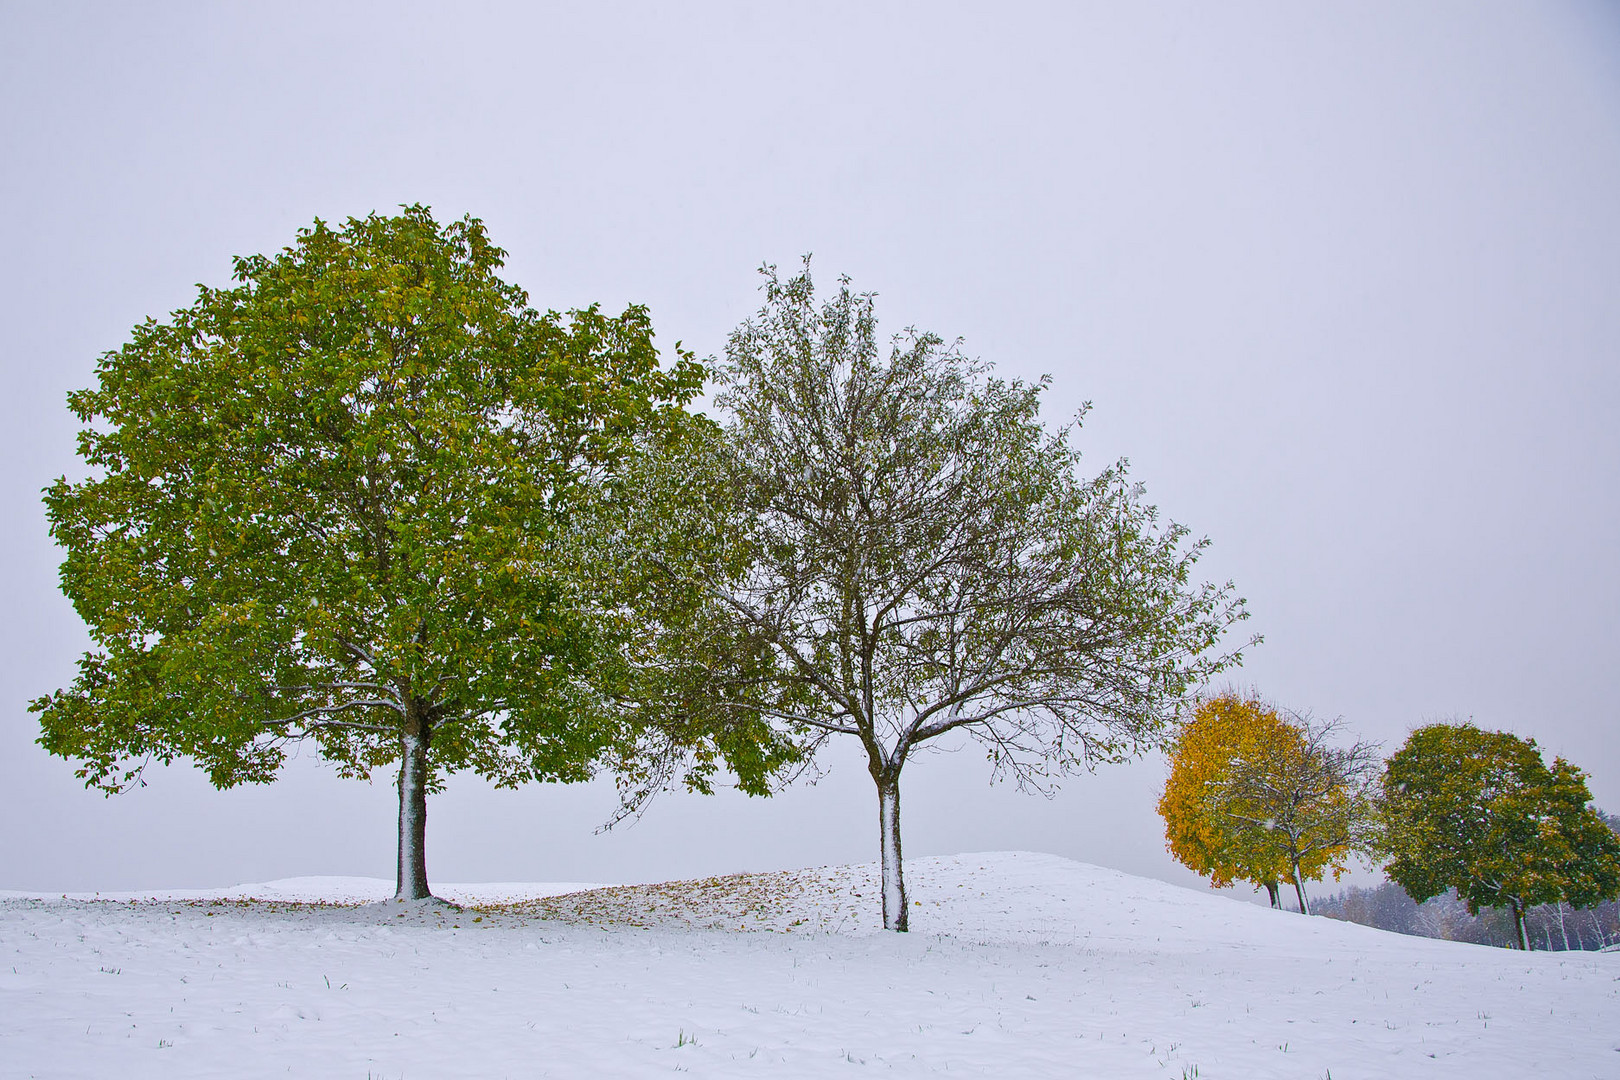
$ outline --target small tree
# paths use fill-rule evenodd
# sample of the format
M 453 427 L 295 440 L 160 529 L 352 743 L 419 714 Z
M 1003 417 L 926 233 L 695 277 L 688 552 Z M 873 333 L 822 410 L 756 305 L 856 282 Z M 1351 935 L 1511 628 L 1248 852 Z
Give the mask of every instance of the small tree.
M 1260 741 L 1254 754 L 1235 760 L 1221 808 L 1231 819 L 1271 834 L 1286 859 L 1289 881 L 1294 885 L 1301 913 L 1311 914 L 1305 880 L 1318 880 L 1327 869 L 1337 878 L 1345 871 L 1350 857 L 1371 850 L 1376 816 L 1372 789 L 1379 763 L 1376 745 L 1358 740 L 1345 747 L 1333 745 L 1342 724 L 1340 720 L 1318 721 L 1308 714 L 1288 713 L 1283 737 Z
M 651 741 L 637 725 L 635 667 L 649 641 L 635 569 L 606 548 L 635 551 L 611 522 L 624 468 L 694 425 L 682 406 L 702 384 L 701 368 L 687 355 L 662 368 L 645 309 L 537 314 L 521 290 L 496 276 L 503 256 L 471 217 L 442 227 L 416 205 L 396 217 L 369 216 L 335 230 L 318 221 L 281 254 L 236 259 L 234 288 L 202 288 L 194 306 L 137 327 L 129 343 L 100 359 L 97 387 L 69 395 L 92 479 L 56 482 L 45 496 L 53 535 L 67 550 L 61 582 L 96 641 L 72 687 L 35 701 L 48 751 L 81 760 L 79 776 L 111 793 L 137 781 L 146 762 L 193 758 L 219 787 L 273 779 L 290 744 L 309 740 L 348 777 L 399 762 L 398 897 L 426 898 L 425 798 L 448 770 L 471 769 L 501 784 L 586 778 L 600 760 L 630 761 L 647 744 L 683 751 L 713 735 L 692 728 Z M 756 745 L 740 757 L 753 790 L 776 759 Z M 679 618 L 680 604 L 666 597 L 659 619 Z M 741 726 L 725 735 L 731 747 L 749 741 Z
M 1302 714 L 1283 714 L 1259 701 L 1225 694 L 1202 702 L 1178 738 L 1171 757 L 1171 772 L 1159 804 L 1172 854 L 1195 871 L 1209 875 L 1217 888 L 1237 878 L 1265 885 L 1276 908 L 1279 877 L 1294 885 L 1301 913 L 1311 913 L 1304 882 L 1331 870 L 1336 878 L 1347 869 L 1348 858 L 1369 848 L 1374 817 L 1370 786 L 1377 769 L 1376 747 L 1359 741 L 1344 749 L 1331 744 L 1339 722 L 1322 723 Z
M 908 927 L 900 832 L 900 777 L 905 763 L 930 741 L 960 730 L 984 744 L 996 772 L 1038 789 L 1067 769 L 1123 759 L 1159 743 L 1186 690 L 1239 658 L 1211 653 L 1225 630 L 1245 615 L 1229 586 L 1188 585 L 1203 541 L 1184 546 L 1186 528 L 1161 522 L 1119 465 L 1082 480 L 1068 431 L 1048 435 L 1037 418 L 1041 385 L 1002 381 L 932 334 L 907 331 L 882 355 L 871 296 L 853 294 L 846 279 L 830 302 L 817 306 L 807 260 L 805 273 L 784 282 L 766 267 L 765 306 L 731 335 L 719 372 L 729 440 L 711 476 L 735 512 L 733 575 L 704 582 L 716 601 L 712 639 L 735 657 L 726 694 L 793 730 L 858 740 L 878 794 L 884 926 L 901 932 Z
M 1388 875 L 1420 902 L 1454 887 L 1474 915 L 1481 906 L 1509 907 L 1519 948 L 1531 948 L 1524 915 L 1532 905 L 1565 902 L 1579 908 L 1620 897 L 1620 841 L 1592 806 L 1583 771 L 1558 757 L 1549 770 L 1533 741 L 1464 724 L 1433 724 L 1415 730 L 1387 763 L 1382 780 L 1383 813 L 1389 854 Z

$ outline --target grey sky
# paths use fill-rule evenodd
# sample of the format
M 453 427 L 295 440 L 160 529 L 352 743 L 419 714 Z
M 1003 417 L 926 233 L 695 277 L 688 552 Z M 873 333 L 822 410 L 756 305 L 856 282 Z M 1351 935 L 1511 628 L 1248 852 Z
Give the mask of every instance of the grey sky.
M 1614 682 L 1620 613 L 1620 9 L 1611 3 L 947 6 L 585 5 L 543 13 L 526 6 L 289 5 L 7 6 L 0 10 L 0 225 L 4 606 L 0 635 L 0 887 L 99 888 L 215 884 L 309 873 L 393 874 L 393 790 L 342 781 L 304 759 L 276 786 L 218 794 L 191 768 L 153 771 L 148 788 L 111 801 L 82 791 L 66 763 L 43 755 L 25 701 L 67 683 L 87 639 L 57 585 L 38 489 L 76 466 L 64 393 L 90 383 L 95 359 L 140 320 L 190 303 L 195 282 L 223 283 L 231 255 L 280 249 L 301 225 L 416 202 L 481 217 L 539 307 L 647 302 L 662 336 L 709 354 L 758 302 L 756 266 L 814 252 L 818 274 L 877 291 L 884 325 L 934 328 L 1014 376 L 1052 375 L 1049 418 L 1095 403 L 1080 442 L 1096 469 L 1123 454 L 1164 512 L 1214 539 L 1205 575 L 1235 579 L 1265 637 L 1237 680 L 1394 745 L 1417 722 L 1456 715 L 1519 732 L 1588 769 L 1599 804 L 1620 810 Z M 834 753 L 828 779 L 773 800 L 667 798 L 634 827 L 595 837 L 613 796 L 604 786 L 502 793 L 460 779 L 430 804 L 429 871 L 436 880 L 630 880 L 876 857 L 875 797 L 857 762 Z M 1051 802 L 988 786 L 982 756 L 970 748 L 907 769 L 906 854 L 1030 847 L 1187 882 L 1164 853 L 1153 801 L 1163 768 L 1156 759 L 1074 780 Z

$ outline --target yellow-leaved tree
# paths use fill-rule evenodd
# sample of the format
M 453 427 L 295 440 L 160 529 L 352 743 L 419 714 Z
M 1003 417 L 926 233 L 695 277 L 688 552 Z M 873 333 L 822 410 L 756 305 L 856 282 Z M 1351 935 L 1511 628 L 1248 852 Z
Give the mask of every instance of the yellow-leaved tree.
M 1375 745 L 1359 741 L 1344 749 L 1329 743 L 1340 722 L 1321 722 L 1300 714 L 1284 714 L 1256 697 L 1227 692 L 1201 701 L 1172 746 L 1170 774 L 1157 808 L 1164 819 L 1169 850 L 1182 864 L 1211 879 L 1212 887 L 1224 887 L 1240 879 L 1267 888 L 1273 907 L 1280 907 L 1278 883 L 1285 880 L 1295 887 L 1301 912 L 1310 913 L 1303 881 L 1318 880 L 1330 870 L 1336 878 L 1347 868 L 1348 859 L 1366 848 L 1372 819 L 1370 785 L 1378 764 Z

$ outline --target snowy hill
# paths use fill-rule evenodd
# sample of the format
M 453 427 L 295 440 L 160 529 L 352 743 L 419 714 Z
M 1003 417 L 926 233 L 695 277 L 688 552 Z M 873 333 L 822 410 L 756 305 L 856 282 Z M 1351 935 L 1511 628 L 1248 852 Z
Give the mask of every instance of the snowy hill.
M 1265 1078 L 1620 1076 L 1620 954 L 1520 954 L 1415 938 L 1293 915 L 1042 854 L 1001 853 L 914 860 L 908 867 L 913 933 L 893 936 L 879 930 L 876 868 L 865 865 L 637 886 L 517 885 L 438 886 L 465 910 L 384 904 L 389 882 L 309 877 L 208 892 L 0 898 L 0 1076 L 647 1076 L 679 1071 L 705 1076 L 821 1076 L 868 1069 L 900 1075 Z

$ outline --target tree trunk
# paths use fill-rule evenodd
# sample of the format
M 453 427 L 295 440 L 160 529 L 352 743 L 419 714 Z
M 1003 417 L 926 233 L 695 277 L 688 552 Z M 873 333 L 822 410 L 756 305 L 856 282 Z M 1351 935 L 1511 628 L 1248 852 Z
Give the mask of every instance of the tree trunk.
M 1281 909 L 1280 891 L 1278 882 L 1274 880 L 1264 881 L 1264 886 L 1268 892 L 1271 909 Z
M 885 930 L 904 932 L 908 931 L 908 910 L 903 878 L 900 828 L 899 775 L 891 775 L 878 780 L 880 831 L 883 921 Z
M 401 738 L 401 762 L 398 780 L 399 798 L 397 869 L 395 900 L 417 900 L 430 898 L 425 862 L 425 833 L 429 735 L 427 723 L 414 704 L 408 710 Z
M 1526 923 L 1525 912 L 1522 903 L 1514 897 L 1510 902 L 1519 948 L 1524 951 L 1530 951 L 1531 946 Z
M 1311 913 L 1298 862 L 1294 861 L 1292 865 L 1292 874 L 1298 900 L 1300 913 L 1307 915 Z

